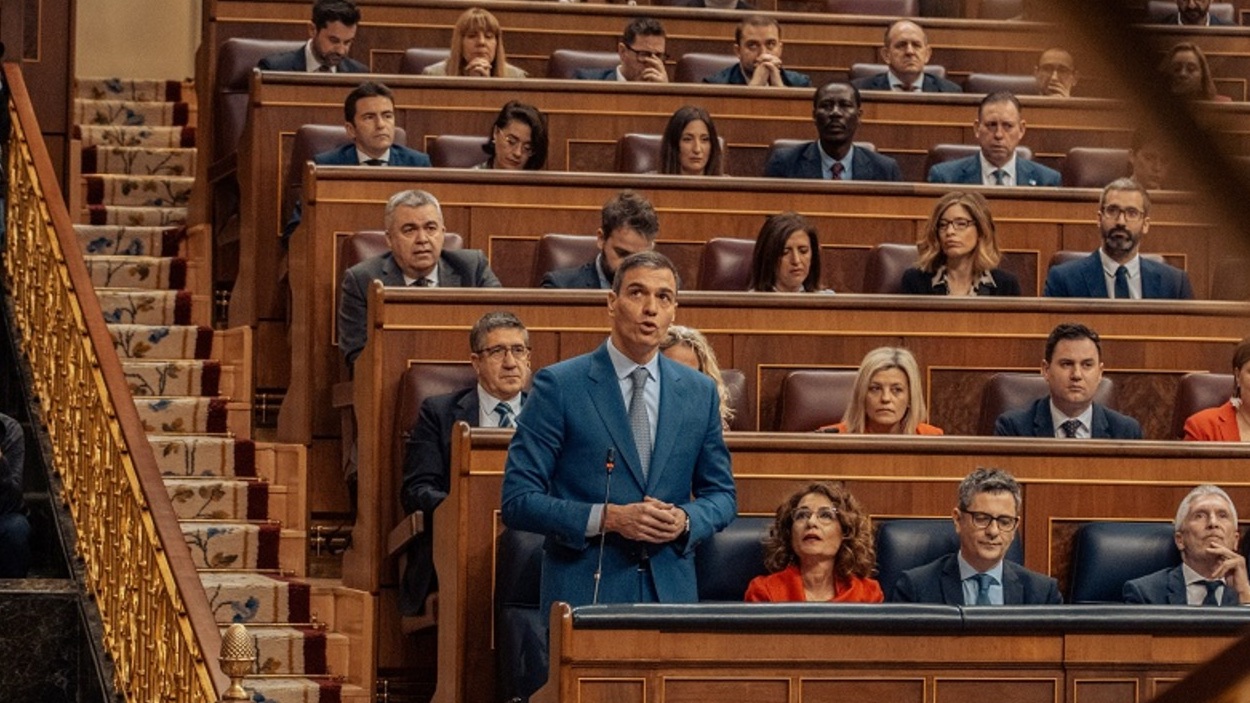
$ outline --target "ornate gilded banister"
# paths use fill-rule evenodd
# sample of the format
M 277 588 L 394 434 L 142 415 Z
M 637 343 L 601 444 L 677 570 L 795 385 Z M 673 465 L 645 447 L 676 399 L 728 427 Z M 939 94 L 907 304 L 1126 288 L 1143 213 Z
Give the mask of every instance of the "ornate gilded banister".
M 227 682 L 214 658 L 222 640 L 183 538 L 101 312 L 17 63 L 4 63 L 12 128 L 7 150 L 8 195 L 5 274 L 16 327 L 14 334 L 32 370 L 33 387 L 51 442 L 54 468 L 60 480 L 60 498 L 68 506 L 77 530 L 76 552 L 85 564 L 87 587 L 96 599 L 103 623 L 103 645 L 115 662 L 115 687 L 130 701 L 216 702 Z

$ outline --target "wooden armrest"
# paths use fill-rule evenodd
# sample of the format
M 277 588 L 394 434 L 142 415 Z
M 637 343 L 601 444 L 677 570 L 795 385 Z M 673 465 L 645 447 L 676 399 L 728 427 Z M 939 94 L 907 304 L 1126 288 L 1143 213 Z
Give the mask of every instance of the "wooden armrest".
M 353 385 L 352 381 L 344 381 L 336 383 L 332 387 L 332 407 L 337 408 L 348 408 L 353 406 Z
M 402 550 L 416 537 L 424 532 L 424 521 L 423 512 L 418 510 L 404 517 L 389 533 L 387 539 L 387 552 L 388 556 L 394 557 Z

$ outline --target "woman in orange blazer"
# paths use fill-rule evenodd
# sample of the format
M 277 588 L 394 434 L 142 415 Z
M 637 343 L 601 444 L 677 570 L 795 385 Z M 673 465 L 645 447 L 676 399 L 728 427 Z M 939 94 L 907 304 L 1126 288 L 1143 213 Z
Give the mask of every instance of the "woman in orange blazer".
M 904 348 L 882 347 L 870 351 L 862 361 L 843 420 L 837 424 L 820 428 L 820 431 L 857 434 L 902 434 L 943 435 L 941 428 L 927 424 L 928 416 L 922 388 L 919 367 L 913 355 Z
M 1196 441 L 1250 441 L 1250 335 L 1240 341 L 1235 347 L 1232 362 L 1234 381 L 1232 398 L 1220 406 L 1203 410 L 1189 417 L 1184 426 L 1184 439 Z

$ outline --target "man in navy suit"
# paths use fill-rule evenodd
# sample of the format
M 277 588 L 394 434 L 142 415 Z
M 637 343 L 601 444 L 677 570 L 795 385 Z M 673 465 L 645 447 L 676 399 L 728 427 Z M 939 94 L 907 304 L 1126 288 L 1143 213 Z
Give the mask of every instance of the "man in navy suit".
M 344 103 L 345 129 L 351 141 L 337 148 L 314 155 L 313 162 L 319 165 L 344 165 L 431 167 L 431 162 L 427 154 L 394 143 L 395 131 L 394 93 L 384 84 L 369 81 L 362 84 L 349 93 Z M 302 220 L 302 203 L 297 199 L 290 217 L 283 230 L 283 242 L 285 245 Z
M 1062 323 L 1053 329 L 1047 339 L 1041 371 L 1049 387 L 1049 396 L 1038 399 L 1024 409 L 1004 413 L 996 419 L 994 434 L 998 436 L 1115 439 L 1142 439 L 1142 430 L 1137 420 L 1109 409 L 1093 401 L 1102 378 L 1103 367 L 1100 338 L 1095 331 L 1081 324 Z
M 428 595 L 437 589 L 432 560 L 433 530 L 433 512 L 447 496 L 450 488 L 450 450 L 454 424 L 463 421 L 474 427 L 512 428 L 525 400 L 524 390 L 530 378 L 530 346 L 528 332 L 520 319 L 510 312 L 496 311 L 482 315 L 470 331 L 471 362 L 477 376 L 477 385 L 454 392 L 430 397 L 422 402 L 418 418 L 406 439 L 401 502 L 406 513 L 422 510 L 426 529 L 409 546 L 400 596 L 400 611 L 408 617 L 424 612 Z
M 1182 563 L 1127 582 L 1123 588 L 1123 597 L 1126 603 L 1207 606 L 1226 606 L 1250 604 L 1250 585 L 1245 558 L 1237 552 L 1239 538 L 1236 508 L 1228 494 L 1216 485 L 1204 484 L 1193 489 L 1181 502 L 1174 521 L 1174 539 L 1181 556 Z
M 750 15 L 736 26 L 733 48 L 739 62 L 717 73 L 703 79 L 704 83 L 740 85 L 786 87 L 810 87 L 810 78 L 804 74 L 784 69 L 782 62 L 783 43 L 779 24 L 775 18 L 762 15 Z
M 1129 178 L 1120 178 L 1104 187 L 1100 200 L 1099 225 L 1104 245 L 1089 256 L 1050 268 L 1042 295 L 1049 297 L 1136 299 L 1193 299 L 1192 285 L 1185 272 L 1168 264 L 1142 257 L 1139 252 L 1142 237 L 1149 231 L 1150 196 L 1142 185 Z
M 996 186 L 1039 186 L 1058 187 L 1062 184 L 1059 171 L 1017 156 L 1016 149 L 1027 130 L 1018 98 L 1007 91 L 988 94 L 981 102 L 974 125 L 974 134 L 981 147 L 976 155 L 933 165 L 928 174 L 928 182 Z
M 1161 24 L 1170 25 L 1201 26 L 1229 26 L 1229 22 L 1213 15 L 1209 11 L 1212 0 L 1176 0 L 1177 12 L 1171 14 L 1164 18 Z
M 861 110 L 860 92 L 853 85 L 839 80 L 822 85 L 814 94 L 812 115 L 819 139 L 810 143 L 775 152 L 765 166 L 765 176 L 770 177 L 869 181 L 903 181 L 900 168 L 894 159 L 854 145 L 854 137 L 859 125 Z
M 1000 469 L 977 468 L 962 481 L 959 488 L 958 507 L 954 509 L 952 518 L 960 543 L 959 551 L 902 573 L 894 591 L 894 601 L 954 605 L 1025 605 L 1058 604 L 1062 602 L 1056 580 L 1005 560 L 1005 555 L 1016 534 L 1020 519 L 1021 495 L 1018 483 L 1009 473 Z
M 303 72 L 354 73 L 369 73 L 368 67 L 347 57 L 355 37 L 361 13 L 352 0 L 317 0 L 313 5 L 312 18 L 308 26 L 309 40 L 303 47 L 294 51 L 275 54 L 261 59 L 257 66 L 262 70 Z
M 647 17 L 639 17 L 631 21 L 625 29 L 617 47 L 620 63 L 617 67 L 605 69 L 580 69 L 573 74 L 576 79 L 614 81 L 634 81 L 668 83 L 668 75 L 664 64 L 667 58 L 665 29 L 658 20 Z
M 611 289 L 619 263 L 627 257 L 638 252 L 652 250 L 659 230 L 658 218 L 651 203 L 641 194 L 628 190 L 622 191 L 606 202 L 601 211 L 601 226 L 597 232 L 598 255 L 591 261 L 579 266 L 545 272 L 541 285 L 545 288 L 584 289 Z
M 855 80 L 854 85 L 861 90 L 955 93 L 963 91 L 957 84 L 925 72 L 925 67 L 931 57 L 931 50 L 924 30 L 912 20 L 899 20 L 890 25 L 884 36 L 884 44 L 880 51 L 882 60 L 888 67 L 887 72 Z

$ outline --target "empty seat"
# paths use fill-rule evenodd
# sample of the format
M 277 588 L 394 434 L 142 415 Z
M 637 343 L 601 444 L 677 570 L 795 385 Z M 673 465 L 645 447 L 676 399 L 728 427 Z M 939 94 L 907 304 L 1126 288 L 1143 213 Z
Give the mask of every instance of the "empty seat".
M 675 82 L 682 83 L 701 83 L 704 79 L 738 63 L 739 59 L 733 55 L 692 52 L 682 55 L 676 64 L 675 77 Z
M 704 246 L 701 258 L 698 289 L 718 291 L 745 291 L 750 281 L 751 270 L 755 240 L 727 238 L 713 238 Z
M 730 406 L 734 409 L 735 413 L 728 429 L 735 431 L 751 431 L 755 429 L 751 424 L 747 406 L 746 387 L 746 377 L 739 369 L 723 368 L 721 372 L 729 397 Z
M 724 529 L 699 545 L 696 549 L 695 562 L 699 601 L 717 601 L 742 602 L 747 586 L 753 578 L 768 573 L 764 566 L 765 541 L 775 518 L 768 516 L 739 516 Z
M 449 59 L 450 50 L 446 48 L 418 48 L 407 48 L 402 59 L 399 70 L 400 74 L 420 75 L 426 67 Z
M 952 519 L 948 518 L 873 520 L 876 530 L 877 578 L 885 594 L 886 602 L 892 600 L 894 589 L 902 572 L 931 562 L 943 556 L 959 551 L 959 541 Z M 1024 552 L 1022 535 L 1017 533 L 1006 554 L 1006 559 L 1016 563 L 1022 563 Z
M 482 147 L 488 142 L 488 138 L 478 135 L 439 135 L 428 142 L 429 155 L 433 166 L 447 168 L 471 168 L 487 161 L 488 156 Z
M 864 274 L 864 293 L 895 294 L 903 292 L 901 283 L 903 272 L 917 264 L 918 250 L 916 244 L 881 243 L 875 246 L 870 252 Z
M 888 68 L 887 64 L 875 63 L 853 63 L 849 71 L 848 79 L 852 81 L 873 76 L 887 72 Z M 946 71 L 943 65 L 930 64 L 925 66 L 924 73 L 940 78 L 946 78 Z
M 1003 413 L 1025 408 L 1038 399 L 1049 395 L 1049 387 L 1045 379 L 1038 373 L 996 373 L 989 379 L 982 393 L 981 409 L 978 424 L 977 435 L 993 436 L 996 419 Z M 1114 385 L 1110 378 L 1103 376 L 1094 397 L 1094 401 L 1108 408 L 1117 409 L 1114 393 Z
M 1180 555 L 1175 545 L 1173 524 L 1167 522 L 1147 523 L 1138 522 L 1096 523 L 1081 526 L 1074 537 L 1068 603 L 1099 603 L 1122 602 L 1123 584 L 1128 581 L 1180 563 Z
M 213 153 L 209 155 L 211 164 L 235 151 L 246 121 L 249 98 L 250 79 L 259 61 L 269 55 L 292 51 L 301 47 L 305 42 L 283 41 L 262 39 L 232 38 L 223 42 L 218 52 L 213 102 L 214 118 Z
M 825 0 L 825 11 L 834 14 L 849 14 L 894 17 L 915 17 L 919 15 L 919 0 Z
M 1128 176 L 1130 172 L 1128 149 L 1075 147 L 1069 150 L 1062 168 L 1062 184 L 1067 187 L 1092 188 L 1101 188 L 1115 179 Z
M 580 266 L 594 259 L 598 253 L 597 236 L 558 234 L 545 234 L 539 240 L 531 274 L 531 286 L 540 287 L 544 274 L 549 271 Z
M 926 178 L 930 169 L 937 164 L 977 155 L 980 149 L 979 145 L 957 144 L 937 144 L 930 148 L 925 164 L 924 171 Z M 1016 150 L 1017 158 L 1033 159 L 1032 150 L 1025 146 L 1018 146 Z
M 1168 16 L 1177 12 L 1177 3 L 1172 0 L 1149 0 L 1147 7 L 1147 12 L 1151 22 L 1160 22 Z M 1209 8 L 1209 14 L 1229 24 L 1237 24 L 1235 8 L 1233 3 L 1221 2 L 1212 2 Z
M 1036 79 L 1033 75 L 1000 74 L 996 73 L 972 73 L 965 79 L 964 90 L 968 93 L 988 94 L 1005 91 L 1017 95 L 1037 95 L 1039 91 Z
M 1171 436 L 1175 438 L 1182 438 L 1184 434 L 1184 424 L 1187 418 L 1200 411 L 1221 405 L 1233 396 L 1234 378 L 1232 374 L 1191 373 L 1183 375 L 1178 386 L 1173 409 Z
M 777 406 L 776 431 L 785 432 L 812 432 L 824 426 L 840 422 L 845 414 L 858 370 L 812 369 L 790 371 L 784 379 Z
M 552 53 L 548 65 L 547 78 L 573 79 L 578 70 L 615 68 L 620 62 L 617 52 L 583 51 L 560 49 Z
M 618 139 L 616 153 L 615 170 L 620 173 L 654 173 L 660 171 L 660 152 L 662 136 L 657 134 L 647 134 L 629 133 Z

